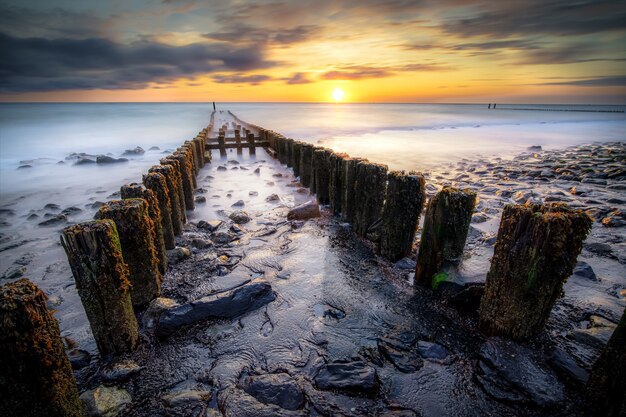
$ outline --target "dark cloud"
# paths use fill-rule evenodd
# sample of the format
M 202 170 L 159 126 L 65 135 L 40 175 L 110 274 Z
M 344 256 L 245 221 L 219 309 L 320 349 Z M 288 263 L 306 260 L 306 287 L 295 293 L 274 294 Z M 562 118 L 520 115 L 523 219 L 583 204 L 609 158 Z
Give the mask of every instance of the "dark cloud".
M 204 34 L 205 38 L 226 42 L 240 44 L 247 44 L 252 43 L 257 44 L 264 43 L 283 45 L 292 44 L 305 41 L 315 37 L 320 30 L 320 27 L 313 25 L 302 25 L 287 29 L 270 29 L 254 27 L 249 25 L 237 25 L 227 28 L 222 31 Z
M 199 43 L 182 46 L 175 46 L 154 42 L 143 42 L 127 45 L 100 38 L 78 40 L 68 39 L 17 38 L 0 33 L 0 92 L 50 91 L 68 89 L 99 89 L 142 88 L 151 83 L 223 71 L 247 71 L 271 67 L 276 63 L 265 60 L 263 48 L 243 47 L 237 48 L 225 45 Z
M 243 84 L 258 85 L 268 81 L 274 80 L 271 76 L 263 75 L 234 75 L 216 75 L 212 77 L 215 82 L 222 83 Z
M 306 74 L 302 73 L 294 73 L 292 76 L 287 78 L 283 79 L 286 83 L 287 84 L 305 84 L 313 82 L 308 78 Z
M 600 77 L 584 79 L 553 82 L 543 83 L 540 85 L 553 85 L 576 86 L 603 87 L 626 87 L 626 76 L 603 76 L 605 77 Z
M 517 65 L 542 65 L 565 64 L 604 61 L 619 61 L 622 59 L 612 58 L 606 58 L 598 54 L 607 53 L 602 46 L 587 44 L 576 44 L 572 45 L 556 45 L 528 51 L 525 53 L 523 58 L 516 62 Z M 624 55 L 623 51 L 620 55 Z
M 343 67 L 322 74 L 321 78 L 327 80 L 357 80 L 389 77 L 404 72 L 423 72 L 446 71 L 452 70 L 453 68 L 445 65 L 433 63 L 416 63 L 403 65 L 382 67 L 368 66 L 358 66 L 358 65 Z

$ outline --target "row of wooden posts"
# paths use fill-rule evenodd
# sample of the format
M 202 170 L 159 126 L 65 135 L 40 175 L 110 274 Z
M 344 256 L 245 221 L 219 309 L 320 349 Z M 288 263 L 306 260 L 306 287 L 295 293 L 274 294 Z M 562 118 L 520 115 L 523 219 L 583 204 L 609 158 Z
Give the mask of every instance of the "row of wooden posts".
M 98 350 L 103 357 L 132 351 L 137 347 L 139 336 L 135 310 L 143 308 L 152 300 L 160 295 L 160 288 L 167 265 L 166 250 L 175 248 L 175 237 L 181 234 L 186 220 L 186 210 L 194 209 L 194 191 L 197 186 L 196 177 L 199 171 L 211 158 L 210 152 L 205 152 L 207 135 L 213 128 L 210 124 L 192 140 L 186 142 L 174 152 L 149 169 L 143 177 L 143 185 L 138 183 L 121 186 L 121 200 L 111 201 L 100 207 L 93 220 L 68 227 L 62 231 L 61 243 L 65 250 Z M 45 293 L 26 278 L 0 287 L 0 416 L 29 416 L 74 417 L 83 416 L 83 410 L 69 360 L 65 354 L 58 324 L 47 307 Z

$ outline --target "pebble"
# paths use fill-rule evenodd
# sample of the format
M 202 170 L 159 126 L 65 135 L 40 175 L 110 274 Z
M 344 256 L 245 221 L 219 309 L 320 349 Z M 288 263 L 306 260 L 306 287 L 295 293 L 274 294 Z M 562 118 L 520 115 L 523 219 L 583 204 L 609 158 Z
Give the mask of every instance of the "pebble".
M 111 387 L 101 385 L 94 389 L 85 392 L 79 396 L 84 405 L 88 416 L 93 417 L 115 417 L 121 414 L 127 404 L 132 403 L 132 398 L 126 390 L 115 386 Z
M 228 216 L 230 220 L 231 220 L 236 223 L 240 224 L 244 224 L 248 223 L 251 219 L 248 213 L 244 211 L 239 210 L 233 212 Z

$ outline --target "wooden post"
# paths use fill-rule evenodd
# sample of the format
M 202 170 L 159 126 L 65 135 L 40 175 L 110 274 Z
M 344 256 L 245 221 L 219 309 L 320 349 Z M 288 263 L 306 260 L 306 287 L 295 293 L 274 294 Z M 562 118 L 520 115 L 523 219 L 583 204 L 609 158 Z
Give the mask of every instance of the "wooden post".
M 592 221 L 583 211 L 571 211 L 563 205 L 508 205 L 504 208 L 484 292 L 479 310 L 481 330 L 490 335 L 501 335 L 517 339 L 528 338 L 542 329 L 557 298 L 561 296 L 563 284 L 572 273 L 584 240 L 591 228 Z
M 187 160 L 187 164 L 191 182 L 191 186 L 192 196 L 193 197 L 193 192 L 197 186 L 197 182 L 195 166 L 194 158 L 193 153 L 193 149 L 187 145 L 182 145 L 181 147 L 177 148 L 177 152 L 182 152 L 185 156 Z
M 169 196 L 169 191 L 167 186 L 165 177 L 162 174 L 154 172 L 156 173 L 149 173 L 143 176 L 143 182 L 146 188 L 151 190 L 156 194 L 159 204 L 159 208 L 161 212 L 161 222 L 166 249 L 175 249 L 175 237 L 172 224 L 171 203 Z
M 626 391 L 626 313 L 623 313 L 620 321 L 592 369 L 589 381 L 587 385 L 592 414 L 599 417 L 623 417 L 626 413 L 626 397 L 624 394 Z
M 334 215 L 337 215 L 341 213 L 342 205 L 342 196 L 344 188 L 343 182 L 344 180 L 344 176 L 342 171 L 343 159 L 350 157 L 344 153 L 337 153 L 333 152 L 330 156 L 329 160 L 330 164 L 329 191 L 329 197 L 330 207 Z
M 37 417 L 43 416 L 58 417 L 83 417 L 83 410 L 69 360 L 65 354 L 58 324 L 46 305 L 46 294 L 26 278 L 0 286 L 0 413 L 4 416 Z
M 109 219 L 115 222 L 119 236 L 124 258 L 129 267 L 131 286 L 131 298 L 133 306 L 142 307 L 146 305 L 153 299 L 160 295 L 162 276 L 158 269 L 158 262 L 153 237 L 153 223 L 148 214 L 147 202 L 142 199 L 111 200 L 102 206 L 96 214 L 96 219 Z
M 199 170 L 204 167 L 204 160 L 203 153 L 204 145 L 202 140 L 200 136 L 196 136 L 192 141 L 192 142 L 195 146 L 195 147 L 198 157 L 197 161 Z
M 235 135 L 235 140 L 236 144 L 237 154 L 242 154 L 242 148 L 241 141 L 240 130 L 239 129 L 235 129 L 234 133 Z
M 434 280 L 445 262 L 456 262 L 460 260 L 467 236 L 472 214 L 476 200 L 476 193 L 469 190 L 461 190 L 450 187 L 445 187 L 431 199 L 426 210 L 424 224 L 418 253 L 415 280 L 415 284 L 436 288 L 439 281 Z
M 170 155 L 160 160 L 160 165 L 168 165 L 174 167 L 174 178 L 172 186 L 174 187 L 177 192 L 177 198 L 169 198 L 174 205 L 178 201 L 179 211 L 179 215 L 183 222 L 186 223 L 186 213 L 185 198 L 181 165 L 180 161 L 176 157 Z
M 134 183 L 121 186 L 121 199 L 138 198 L 143 198 L 148 204 L 148 214 L 153 223 L 153 238 L 157 255 L 159 270 L 162 275 L 167 271 L 167 256 L 161 220 L 161 213 L 158 200 L 154 191 L 147 189 L 140 184 Z
M 76 283 L 76 287 L 91 327 L 100 355 L 117 354 L 133 351 L 137 347 L 138 337 L 138 327 L 131 302 L 129 272 L 122 255 L 122 250 L 115 224 L 112 220 L 101 220 L 77 224 L 64 229 L 61 239 L 62 246 L 65 250 Z
M 292 168 L 294 165 L 294 154 L 293 150 L 294 140 L 291 138 L 287 138 L 285 141 L 286 163 L 287 166 Z
M 225 138 L 224 132 L 221 130 L 220 130 L 218 138 L 218 140 L 220 155 L 222 157 L 226 157 Z
M 173 230 L 175 235 L 178 236 L 182 233 L 185 216 L 184 211 L 180 211 L 180 203 L 179 198 L 177 173 L 172 165 L 155 165 L 148 170 L 149 174 L 154 172 L 162 174 L 165 178 L 168 189 L 168 194 L 170 199 L 171 219 Z
M 420 173 L 411 172 L 407 175 L 403 172 L 393 171 L 388 174 L 388 185 L 382 219 L 380 251 L 382 255 L 394 262 L 410 254 L 425 197 L 425 179 Z
M 343 187 L 341 201 L 341 207 L 342 219 L 350 223 L 354 222 L 356 210 L 355 209 L 356 205 L 355 196 L 355 187 L 357 172 L 357 167 L 359 163 L 368 161 L 366 159 L 358 158 L 344 158 L 340 161 L 343 180 Z
M 282 165 L 287 163 L 287 153 L 286 142 L 286 138 L 281 135 L 277 138 L 278 148 L 279 161 L 280 161 Z
M 355 232 L 362 237 L 366 237 L 370 227 L 380 219 L 382 215 L 386 189 L 387 173 L 387 166 L 362 161 L 357 163 L 355 184 L 354 186 L 355 214 L 353 223 Z
M 298 141 L 294 141 L 293 146 L 293 170 L 295 178 L 300 176 L 301 151 L 303 142 Z
M 179 162 L 181 167 L 181 173 L 183 185 L 184 198 L 185 206 L 186 210 L 192 210 L 195 208 L 194 201 L 194 187 L 193 183 L 191 170 L 190 165 L 187 158 L 185 154 L 179 151 L 177 151 L 172 154 L 172 157 L 176 158 Z
M 191 153 L 192 170 L 194 175 L 194 178 L 197 177 L 198 173 L 200 169 L 199 162 L 199 155 L 197 151 L 196 145 L 191 141 L 185 141 L 181 147 L 188 149 Z
M 314 178 L 315 190 L 319 203 L 325 205 L 329 204 L 329 189 L 330 167 L 329 155 L 332 151 L 322 148 L 314 150 L 313 155 L 312 163 L 314 174 Z
M 301 145 L 299 172 L 300 176 L 300 180 L 302 184 L 306 187 L 310 187 L 311 183 L 312 171 L 312 159 L 314 148 L 312 144 L 304 143 Z
M 249 149 L 249 154 L 251 155 L 255 155 L 256 153 L 256 149 L 255 138 L 254 134 L 250 132 L 250 133 L 247 134 L 247 137 Z

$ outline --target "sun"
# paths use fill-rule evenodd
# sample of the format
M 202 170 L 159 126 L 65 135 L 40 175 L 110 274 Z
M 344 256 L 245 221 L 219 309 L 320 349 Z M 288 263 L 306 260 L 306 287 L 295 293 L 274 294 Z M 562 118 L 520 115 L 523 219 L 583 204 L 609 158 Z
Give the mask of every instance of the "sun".
M 337 102 L 341 102 L 343 99 L 345 95 L 345 93 L 342 89 L 338 88 L 335 88 L 332 93 L 332 96 L 336 103 Z

